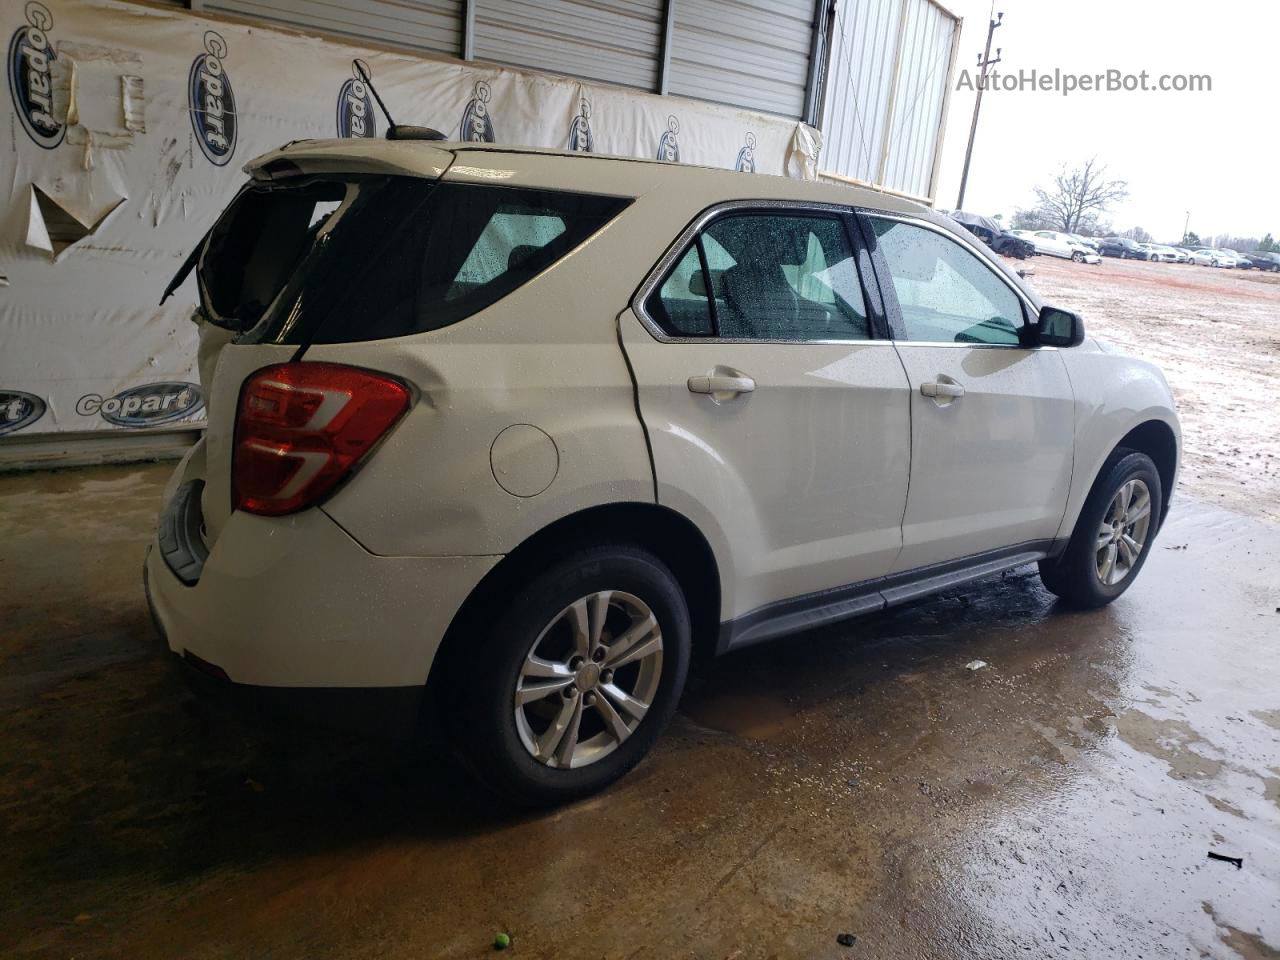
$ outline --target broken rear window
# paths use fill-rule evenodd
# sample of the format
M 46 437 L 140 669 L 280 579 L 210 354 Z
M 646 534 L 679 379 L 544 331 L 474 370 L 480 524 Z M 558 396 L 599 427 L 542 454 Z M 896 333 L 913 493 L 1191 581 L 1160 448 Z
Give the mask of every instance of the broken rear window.
M 612 219 L 630 201 L 596 195 L 439 182 L 407 177 L 362 176 L 338 179 L 316 178 L 247 188 L 231 205 L 211 233 L 199 269 L 204 308 L 214 322 L 246 331 L 243 341 L 291 344 L 351 342 L 397 337 L 441 328 L 482 310 L 544 270 Z

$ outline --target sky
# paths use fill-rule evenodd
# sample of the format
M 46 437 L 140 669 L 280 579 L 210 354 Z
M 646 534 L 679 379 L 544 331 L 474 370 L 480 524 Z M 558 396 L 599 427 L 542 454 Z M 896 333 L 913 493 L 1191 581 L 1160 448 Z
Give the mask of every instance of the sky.
M 1118 231 L 1140 225 L 1161 241 L 1177 241 L 1190 210 L 1190 229 L 1201 235 L 1280 236 L 1280 0 L 1232 0 L 1228 3 L 1192 0 L 999 0 L 994 9 L 1005 14 L 992 43 L 1003 50 L 996 70 L 1095 74 L 1113 68 L 1128 74 L 1148 70 L 1153 85 L 1162 74 L 1209 74 L 1211 92 L 1061 92 L 988 90 L 984 95 L 964 206 L 969 211 L 1010 216 L 1016 208 L 1034 206 L 1033 187 L 1049 183 L 1061 165 L 1076 166 L 1095 155 L 1113 178 L 1129 181 L 1129 198 L 1107 213 Z M 936 204 L 945 210 L 955 207 L 975 94 L 953 86 Z M 964 19 L 955 77 L 966 67 L 976 79 L 976 63 L 984 45 L 992 0 L 941 0 L 946 7 Z

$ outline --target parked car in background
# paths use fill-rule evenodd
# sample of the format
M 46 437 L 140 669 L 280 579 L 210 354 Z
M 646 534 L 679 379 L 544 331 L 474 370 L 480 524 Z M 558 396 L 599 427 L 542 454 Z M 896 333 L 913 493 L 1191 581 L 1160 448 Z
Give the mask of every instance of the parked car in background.
M 996 220 L 985 216 L 964 211 L 953 211 L 949 215 L 967 230 L 985 243 L 996 253 L 1020 259 L 1024 259 L 1036 254 L 1035 246 L 1022 237 L 1004 230 Z
M 999 254 L 1020 259 L 1025 259 L 1038 255 L 1034 244 L 1024 238 L 1015 235 L 1008 231 L 1003 231 L 989 243 L 992 249 Z
M 1246 255 L 1256 269 L 1273 272 L 1280 272 L 1280 253 L 1268 252 L 1259 252 Z
M 1246 256 L 1228 248 L 1222 248 L 1219 252 L 1227 256 L 1232 262 L 1232 267 L 1243 269 L 1253 269 L 1253 264 Z
M 1184 263 L 1188 261 L 1188 257 L 1182 252 L 1171 246 L 1159 244 L 1142 244 L 1148 253 L 1148 259 L 1157 262 L 1165 262 Z
M 1209 248 L 1203 248 L 1193 252 L 1191 259 L 1197 265 L 1226 268 L 1234 266 L 1234 259 L 1225 255 L 1220 251 Z
M 1098 252 L 1098 241 L 1092 238 L 1082 236 L 1075 234 L 1067 234 L 1075 241 L 1091 249 L 1095 252 Z
M 1086 244 L 1077 241 L 1071 238 L 1072 254 L 1072 260 L 1090 264 L 1097 264 L 1102 262 L 1102 258 L 1096 249 Z
M 1061 232 L 1045 230 L 1019 234 L 1033 244 L 1039 253 L 1074 260 L 1078 262 L 1100 262 L 1100 257 L 1088 246 L 1076 240 L 1071 236 Z
M 419 733 L 434 727 L 476 778 L 520 805 L 564 803 L 607 786 L 642 759 L 676 709 L 694 652 L 720 653 L 878 610 L 1035 562 L 1046 588 L 1077 605 L 1099 608 L 1121 596 L 1143 569 L 1174 492 L 1181 437 L 1170 387 L 1158 368 L 1087 339 L 1080 316 L 1052 306 L 955 221 L 908 200 L 872 190 L 657 162 L 480 144 L 349 139 L 295 142 L 248 163 L 249 180 L 173 280 L 173 291 L 193 269 L 206 322 L 236 332 L 211 369 L 207 431 L 176 468 L 144 567 L 147 598 L 174 661 L 205 691 L 293 706 L 333 724 L 384 723 Z
M 1111 237 L 1104 239 L 1099 249 L 1100 254 L 1123 259 L 1134 259 L 1145 260 L 1149 258 L 1146 250 L 1137 242 L 1127 238 Z

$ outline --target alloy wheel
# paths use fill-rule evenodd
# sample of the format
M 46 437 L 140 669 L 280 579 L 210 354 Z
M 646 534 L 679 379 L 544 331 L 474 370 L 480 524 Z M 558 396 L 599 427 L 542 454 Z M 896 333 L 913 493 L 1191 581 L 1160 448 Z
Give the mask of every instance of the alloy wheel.
M 1149 488 L 1142 479 L 1134 478 L 1122 484 L 1115 493 L 1105 513 L 1097 534 L 1096 545 L 1096 569 L 1099 580 L 1104 586 L 1112 586 L 1124 580 L 1134 568 L 1145 547 L 1150 527 L 1152 502 Z
M 601 591 L 583 597 L 563 609 L 540 633 L 522 663 L 514 694 L 515 721 L 521 742 L 535 760 L 554 768 L 578 768 L 598 761 L 616 750 L 635 731 L 654 702 L 662 677 L 663 635 L 650 606 L 636 596 L 620 591 Z

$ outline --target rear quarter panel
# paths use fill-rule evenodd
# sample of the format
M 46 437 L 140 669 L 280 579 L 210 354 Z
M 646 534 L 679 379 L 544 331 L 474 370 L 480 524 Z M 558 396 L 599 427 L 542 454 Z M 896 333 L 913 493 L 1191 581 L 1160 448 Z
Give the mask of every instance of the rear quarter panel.
M 415 385 L 420 395 L 408 414 L 353 478 L 322 508 L 373 554 L 403 556 L 489 555 L 507 553 L 556 519 L 607 502 L 654 502 L 653 474 L 642 427 L 637 416 L 631 378 L 617 339 L 616 318 L 638 280 L 623 215 L 526 285 L 475 316 L 438 331 L 394 340 L 310 347 L 305 359 L 353 364 L 399 376 Z M 498 435 L 516 425 L 532 425 L 548 439 L 528 430 L 516 431 L 534 446 L 506 464 L 517 476 L 499 477 L 503 445 L 494 451 Z M 534 475 L 550 468 L 554 475 L 544 490 Z

